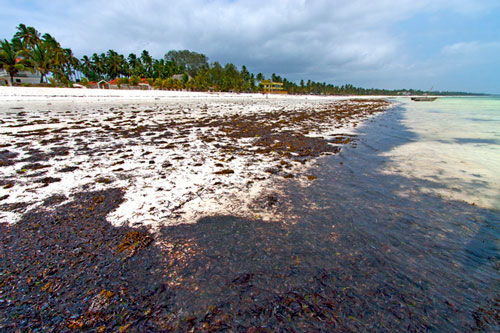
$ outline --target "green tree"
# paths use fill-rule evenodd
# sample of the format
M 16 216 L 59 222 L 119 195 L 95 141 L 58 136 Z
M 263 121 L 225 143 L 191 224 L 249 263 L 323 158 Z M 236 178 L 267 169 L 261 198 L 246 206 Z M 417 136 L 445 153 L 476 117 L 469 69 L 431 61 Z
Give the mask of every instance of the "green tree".
M 209 71 L 207 70 L 201 70 L 194 78 L 194 89 L 197 90 L 206 91 L 208 90 L 210 85 L 209 82 Z
M 183 88 L 183 84 L 181 80 L 177 79 L 173 79 L 172 82 L 172 88 L 176 90 L 181 90 Z
M 222 82 L 221 90 L 225 91 L 234 90 L 238 92 L 242 91 L 243 87 L 243 79 L 240 73 L 235 65 L 231 63 L 229 63 L 224 66 L 224 74 Z
M 56 71 L 56 59 L 53 48 L 49 44 L 45 43 L 41 43 L 36 45 L 32 52 L 28 53 L 29 60 L 34 69 L 41 73 L 40 83 L 44 83 L 44 78 L 50 73 Z
M 110 80 L 117 78 L 120 74 L 124 72 L 124 63 L 125 61 L 123 57 L 119 55 L 116 51 L 112 50 L 108 50 L 105 60 L 105 66 L 107 79 Z
M 139 84 L 140 80 L 140 78 L 136 75 L 132 75 L 130 79 L 130 85 L 135 86 L 137 86 Z
M 67 48 L 65 49 L 64 50 L 65 60 L 63 64 L 63 70 L 66 76 L 66 77 L 71 78 L 73 75 L 76 82 L 76 73 L 80 68 L 80 63 L 78 59 L 74 55 L 71 49 Z
M 141 62 L 144 67 L 145 71 L 145 75 L 148 77 L 152 77 L 152 71 L 153 59 L 147 50 L 143 50 L 140 57 Z
M 275 74 L 274 72 L 271 77 L 271 81 L 274 82 L 282 82 L 283 80 L 280 76 Z
M 19 24 L 17 28 L 17 32 L 15 33 L 14 38 L 20 40 L 22 43 L 23 49 L 27 50 L 31 50 L 37 45 L 41 42 L 40 35 L 40 34 L 35 28 L 31 27 L 29 27 L 23 24 Z
M 172 79 L 170 78 L 168 78 L 164 80 L 163 84 L 166 89 L 169 90 L 173 89 L 174 84 Z
M 66 76 L 65 75 L 64 67 L 68 61 L 67 53 L 51 35 L 46 33 L 42 37 L 39 43 L 34 45 L 33 49 L 26 53 L 25 55 L 31 66 L 41 74 L 40 83 L 43 83 L 45 77 L 51 73 L 60 79 Z
M 80 84 L 86 87 L 90 86 L 89 85 L 89 80 L 85 77 L 84 77 L 80 80 Z
M 153 83 L 153 87 L 157 89 L 162 89 L 163 87 L 163 80 L 161 78 L 157 78 Z
M 94 53 L 91 58 L 92 60 L 92 65 L 94 76 L 94 81 L 98 81 L 103 78 L 103 75 L 105 71 L 105 65 L 104 61 L 105 55 L 103 54 L 99 55 L 96 53 Z
M 176 73 L 173 67 L 173 64 L 163 59 L 159 59 L 159 60 L 155 59 L 153 63 L 153 77 L 156 78 L 166 79 L 167 78 Z
M 143 67 L 141 62 L 137 55 L 133 53 L 130 53 L 127 58 L 128 62 L 129 71 L 129 75 L 141 75 L 143 72 Z
M 221 65 L 217 62 L 214 62 L 211 66 L 208 73 L 208 81 L 211 86 L 215 86 L 217 90 L 221 90 L 222 84 L 223 84 L 224 70 Z
M 172 50 L 165 54 L 164 60 L 171 62 L 181 70 L 181 72 L 187 72 L 190 76 L 195 77 L 200 70 L 208 69 L 208 57 L 203 54 L 187 50 Z
M 96 73 L 95 72 L 95 68 L 92 59 L 85 55 L 81 58 L 81 63 L 80 70 L 85 76 L 87 78 L 93 81 L 98 81 L 98 77 Z
M 14 82 L 14 78 L 15 74 L 21 71 L 25 70 L 29 68 L 29 64 L 27 64 L 25 60 L 18 57 L 23 53 L 23 50 L 16 50 L 12 44 L 5 39 L 4 41 L 0 41 L 0 66 L 2 66 L 7 73 L 9 73 L 11 80 L 11 84 L 15 83 Z

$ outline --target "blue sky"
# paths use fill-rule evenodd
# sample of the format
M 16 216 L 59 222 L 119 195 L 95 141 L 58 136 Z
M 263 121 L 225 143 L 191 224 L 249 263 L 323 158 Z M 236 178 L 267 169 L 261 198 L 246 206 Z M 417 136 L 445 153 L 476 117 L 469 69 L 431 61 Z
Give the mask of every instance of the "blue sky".
M 157 59 L 172 49 L 188 49 L 206 54 L 211 61 L 231 62 L 239 66 L 244 65 L 252 72 L 269 75 L 273 72 L 294 81 L 302 79 L 339 84 L 349 83 L 364 87 L 433 89 L 438 90 L 500 93 L 500 0 L 384 0 L 276 1 L 236 0 L 132 1 L 126 0 L 114 1 L 78 0 L 12 1 L 0 0 L 0 38 L 10 39 L 19 23 L 33 26 L 43 33 L 49 32 L 65 47 L 71 48 L 78 56 L 104 52 L 111 49 L 126 55 L 148 49 Z

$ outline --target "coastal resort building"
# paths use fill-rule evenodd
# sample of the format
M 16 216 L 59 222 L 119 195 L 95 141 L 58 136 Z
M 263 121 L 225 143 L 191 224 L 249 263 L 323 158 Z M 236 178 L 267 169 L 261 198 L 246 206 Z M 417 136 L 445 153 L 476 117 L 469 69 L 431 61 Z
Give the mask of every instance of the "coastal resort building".
M 136 87 L 132 89 L 146 90 L 150 90 L 152 89 L 150 83 L 149 85 L 149 81 L 145 78 L 141 78 L 140 81 Z
M 100 80 L 97 84 L 99 89 L 109 89 L 109 83 L 105 80 Z
M 270 80 L 262 80 L 260 84 L 261 85 L 262 93 L 282 94 L 288 94 L 286 93 L 288 92 L 283 89 L 283 83 L 279 82 L 273 82 Z
M 33 73 L 30 71 L 20 71 L 14 75 L 14 80 L 12 83 L 9 73 L 2 68 L 0 68 L 0 85 L 20 85 L 24 83 L 31 84 L 39 84 L 41 77 L 40 72 L 36 71 Z
M 117 89 L 121 88 L 119 86 L 119 78 L 116 78 L 110 81 L 108 81 L 109 89 Z
M 145 78 L 141 78 L 138 84 L 133 86 L 129 84 L 120 83 L 121 78 L 116 78 L 109 81 L 103 80 L 98 81 L 100 82 L 95 82 L 89 81 L 88 86 L 89 88 L 108 89 L 122 89 L 143 90 L 151 90 L 151 86 Z
M 148 83 L 140 82 L 142 83 L 138 83 L 138 87 L 142 90 L 151 90 L 151 85 Z

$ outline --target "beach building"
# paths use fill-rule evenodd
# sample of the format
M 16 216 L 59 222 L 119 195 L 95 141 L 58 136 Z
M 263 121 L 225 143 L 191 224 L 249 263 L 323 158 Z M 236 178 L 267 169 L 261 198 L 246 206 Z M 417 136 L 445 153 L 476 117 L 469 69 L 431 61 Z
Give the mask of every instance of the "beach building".
M 119 86 L 119 81 L 120 79 L 118 78 L 116 78 L 112 80 L 107 82 L 109 86 L 109 89 L 117 89 L 121 88 Z
M 138 87 L 142 90 L 149 90 L 153 89 L 150 87 L 152 86 L 147 83 L 142 83 L 142 82 L 138 84 Z
M 270 80 L 262 80 L 260 84 L 261 84 L 261 88 L 263 93 L 283 94 L 288 94 L 286 93 L 288 92 L 283 89 L 283 83 L 279 82 L 274 82 Z
M 124 84 L 120 83 L 121 78 L 116 78 L 114 79 L 106 82 L 105 80 L 101 80 L 99 83 L 99 88 L 104 89 L 127 89 L 152 90 L 151 86 L 145 78 L 141 78 L 137 85 Z
M 15 74 L 13 78 L 13 82 L 11 82 L 11 78 L 9 73 L 2 67 L 0 70 L 0 85 L 10 85 L 17 84 L 19 85 L 24 83 L 33 84 L 39 84 L 41 79 L 41 75 L 39 71 L 32 72 L 28 70 L 24 71 L 20 71 Z M 22 61 L 22 58 L 16 58 L 16 63 Z
M 31 71 L 21 71 L 17 73 L 16 73 L 14 77 L 14 82 L 12 83 L 19 85 L 24 83 L 33 84 L 39 84 L 40 82 L 41 77 L 40 73 L 36 70 L 33 74 Z M 0 70 L 0 85 L 12 85 L 11 79 L 9 73 L 7 72 L 2 68 Z
M 108 89 L 110 88 L 108 82 L 105 80 L 100 80 L 97 84 L 99 89 Z

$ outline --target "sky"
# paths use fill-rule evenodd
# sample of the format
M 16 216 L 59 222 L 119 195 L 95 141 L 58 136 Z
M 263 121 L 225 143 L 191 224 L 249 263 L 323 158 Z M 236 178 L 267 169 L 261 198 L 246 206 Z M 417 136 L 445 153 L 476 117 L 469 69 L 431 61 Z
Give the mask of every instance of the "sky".
M 41 33 L 50 33 L 66 48 L 71 48 L 77 57 L 114 50 L 126 56 L 132 52 L 138 54 L 146 48 L 154 58 L 161 58 L 170 50 L 188 49 L 207 55 L 210 62 L 233 63 L 239 67 L 244 65 L 255 74 L 261 72 L 268 78 L 273 72 L 292 81 L 311 80 L 339 85 L 347 83 L 367 88 L 401 89 L 406 88 L 429 90 L 477 92 L 500 94 L 500 0 L 332 0 L 328 1 L 282 0 L 189 0 L 177 1 L 155 0 L 54 0 L 14 1 L 0 0 L 0 39 L 11 39 L 20 23 L 34 27 Z

